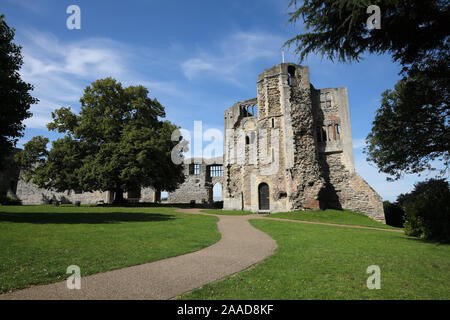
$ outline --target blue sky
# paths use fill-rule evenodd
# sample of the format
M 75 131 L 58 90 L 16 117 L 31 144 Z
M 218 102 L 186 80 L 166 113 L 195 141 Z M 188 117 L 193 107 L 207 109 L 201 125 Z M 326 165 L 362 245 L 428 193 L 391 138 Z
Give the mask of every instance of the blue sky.
M 168 120 L 188 130 L 192 130 L 195 119 L 203 122 L 203 129 L 216 128 L 223 130 L 223 111 L 237 101 L 256 97 L 256 78 L 263 70 L 281 62 L 281 48 L 284 42 L 304 29 L 301 24 L 287 25 L 287 0 L 196 0 L 188 1 L 140 0 L 117 1 L 91 0 L 80 1 L 50 0 L 0 0 L 0 11 L 5 14 L 7 23 L 16 29 L 15 42 L 23 47 L 24 64 L 21 71 L 22 78 L 36 87 L 33 93 L 41 102 L 32 107 L 33 117 L 25 121 L 27 127 L 24 138 L 19 141 L 19 147 L 35 135 L 43 135 L 55 139 L 57 135 L 47 131 L 45 124 L 51 120 L 51 111 L 62 106 L 71 106 L 73 110 L 79 111 L 79 100 L 85 86 L 98 79 L 111 76 L 126 85 L 142 84 L 150 90 L 150 97 L 156 97 L 165 107 Z M 316 88 L 348 86 L 356 170 L 385 200 L 394 200 L 398 194 L 410 191 L 414 183 L 426 178 L 410 175 L 397 182 L 386 182 L 385 175 L 378 173 L 377 169 L 366 162 L 362 150 L 365 138 L 369 132 L 382 92 L 393 87 L 398 80 L 399 66 L 393 63 L 389 56 L 370 55 L 358 64 L 336 64 L 317 56 L 311 56 L 301 64 L 310 66 L 310 80 Z M 66 28 L 67 6 L 77 4 L 81 9 L 81 30 L 70 30 Z M 288 51 L 284 54 L 286 62 L 299 62 L 294 54 Z

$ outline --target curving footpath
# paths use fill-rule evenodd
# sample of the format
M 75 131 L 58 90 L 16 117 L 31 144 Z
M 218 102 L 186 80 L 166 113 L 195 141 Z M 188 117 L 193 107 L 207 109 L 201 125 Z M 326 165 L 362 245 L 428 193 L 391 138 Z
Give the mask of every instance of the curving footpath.
M 6 294 L 0 295 L 0 299 L 22 299 L 69 300 L 74 299 L 78 300 L 93 299 L 107 300 L 112 299 L 170 299 L 214 281 L 222 279 L 252 266 L 273 254 L 277 246 L 276 242 L 266 234 L 250 225 L 248 221 L 255 216 L 236 216 L 216 215 L 219 219 L 218 228 L 222 236 L 221 240 L 213 245 L 195 252 L 149 263 L 82 277 L 80 290 L 68 290 L 65 281 L 47 285 L 42 285 Z M 179 209 L 177 212 L 199 214 L 205 214 L 196 209 Z

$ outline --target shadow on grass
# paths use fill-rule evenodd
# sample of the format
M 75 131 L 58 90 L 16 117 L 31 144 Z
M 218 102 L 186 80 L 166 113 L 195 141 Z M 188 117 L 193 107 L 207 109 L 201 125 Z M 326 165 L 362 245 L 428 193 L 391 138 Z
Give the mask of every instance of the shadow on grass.
M 167 214 L 128 212 L 85 213 L 75 212 L 54 212 L 56 213 L 42 212 L 25 213 L 15 212 L 0 212 L 0 222 L 30 223 L 39 224 L 103 224 L 110 223 L 133 222 L 153 222 L 173 220 L 176 219 L 173 215 Z
M 409 235 L 405 234 L 403 235 L 407 236 L 402 239 L 405 239 L 407 241 L 412 241 L 418 243 L 425 243 L 429 244 L 446 246 L 450 246 L 450 242 L 434 239 L 424 239 Z

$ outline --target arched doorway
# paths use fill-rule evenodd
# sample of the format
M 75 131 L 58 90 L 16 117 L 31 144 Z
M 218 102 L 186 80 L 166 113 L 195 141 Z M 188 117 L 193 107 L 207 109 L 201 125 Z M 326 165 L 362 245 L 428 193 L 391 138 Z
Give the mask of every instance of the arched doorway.
M 218 182 L 214 185 L 213 190 L 213 201 L 222 201 L 222 186 L 220 182 Z
M 259 210 L 270 210 L 269 188 L 269 186 L 265 183 L 261 183 L 258 188 L 258 194 Z

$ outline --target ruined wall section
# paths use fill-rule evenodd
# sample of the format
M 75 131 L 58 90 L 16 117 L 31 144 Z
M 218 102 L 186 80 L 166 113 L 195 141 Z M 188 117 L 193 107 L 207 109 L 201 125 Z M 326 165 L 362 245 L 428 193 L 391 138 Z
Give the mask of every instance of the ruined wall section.
M 224 112 L 224 132 L 225 136 L 224 143 L 223 171 L 222 188 L 222 196 L 224 203 L 224 209 L 233 210 L 240 210 L 244 209 L 250 200 L 249 196 L 251 192 L 248 188 L 251 188 L 249 175 L 252 167 L 249 163 L 253 161 L 249 157 L 249 146 L 245 142 L 246 136 L 253 143 L 256 139 L 256 115 L 245 113 L 244 109 L 249 106 L 257 106 L 257 99 L 255 98 L 236 103 Z M 258 114 L 262 111 L 258 108 Z
M 331 188 L 326 196 L 330 208 L 340 208 L 347 209 L 365 214 L 369 217 L 380 222 L 385 223 L 384 211 L 381 197 L 360 175 L 353 171 L 347 170 L 342 161 L 342 155 L 338 153 L 332 153 L 328 154 L 323 154 L 322 162 L 326 164 L 324 167 L 325 173 Z M 334 204 L 332 201 L 334 198 Z
M 320 209 L 319 193 L 325 187 L 325 182 L 319 164 L 319 156 L 316 142 L 312 100 L 312 89 L 309 79 L 309 68 L 297 66 L 295 76 L 295 85 L 291 86 L 290 97 L 291 121 L 292 125 L 294 152 L 294 163 L 291 172 L 292 178 L 296 185 L 296 193 L 292 195 L 293 209 L 312 209 L 316 210 Z
M 188 203 L 192 200 L 196 201 L 197 203 L 206 202 L 208 198 L 208 194 L 205 186 L 206 166 L 201 163 L 199 170 L 199 174 L 190 174 L 189 169 L 189 164 L 185 165 L 184 172 L 186 179 L 184 183 L 180 185 L 180 186 L 176 191 L 168 193 L 168 203 Z
M 313 100 L 314 116 L 320 156 L 320 164 L 326 184 L 320 195 L 321 201 L 325 208 L 347 209 L 365 214 L 373 219 L 385 223 L 382 199 L 375 190 L 370 187 L 368 183 L 355 172 L 352 137 L 348 101 L 347 88 L 328 88 L 313 91 Z
M 258 188 L 261 183 L 265 183 L 269 186 L 270 212 L 288 211 L 290 207 L 288 196 L 291 184 L 287 182 L 285 174 L 286 168 L 286 146 L 285 125 L 284 121 L 285 111 L 285 83 L 287 79 L 279 65 L 266 70 L 258 76 L 257 88 L 258 100 L 258 106 L 264 106 L 258 114 L 257 128 L 258 132 L 256 150 L 257 158 L 257 162 L 251 176 L 252 189 L 251 200 L 252 206 L 248 209 L 256 213 L 259 209 Z
M 148 187 L 146 188 L 142 188 L 141 191 L 140 195 L 139 202 L 144 203 L 152 203 L 156 201 L 156 193 L 155 195 L 156 190 L 152 187 Z
M 223 177 L 211 177 L 209 171 L 210 166 L 215 165 L 223 165 L 223 157 L 217 157 L 210 159 L 194 158 L 186 159 L 184 166 L 185 181 L 177 190 L 168 193 L 168 203 L 190 203 L 191 201 L 195 201 L 195 203 L 209 203 L 213 201 L 213 188 L 216 183 L 221 183 L 223 186 Z M 198 173 L 197 175 L 192 166 L 199 165 Z
M 26 183 L 23 179 L 19 179 L 17 186 L 16 194 L 17 198 L 21 200 L 23 205 L 32 205 L 47 204 L 53 201 L 57 201 L 63 204 L 69 204 L 78 201 L 82 204 L 96 204 L 100 201 L 107 203 L 109 199 L 109 195 L 108 192 L 91 192 L 75 193 L 74 191 L 58 192 L 40 188 L 31 182 Z

